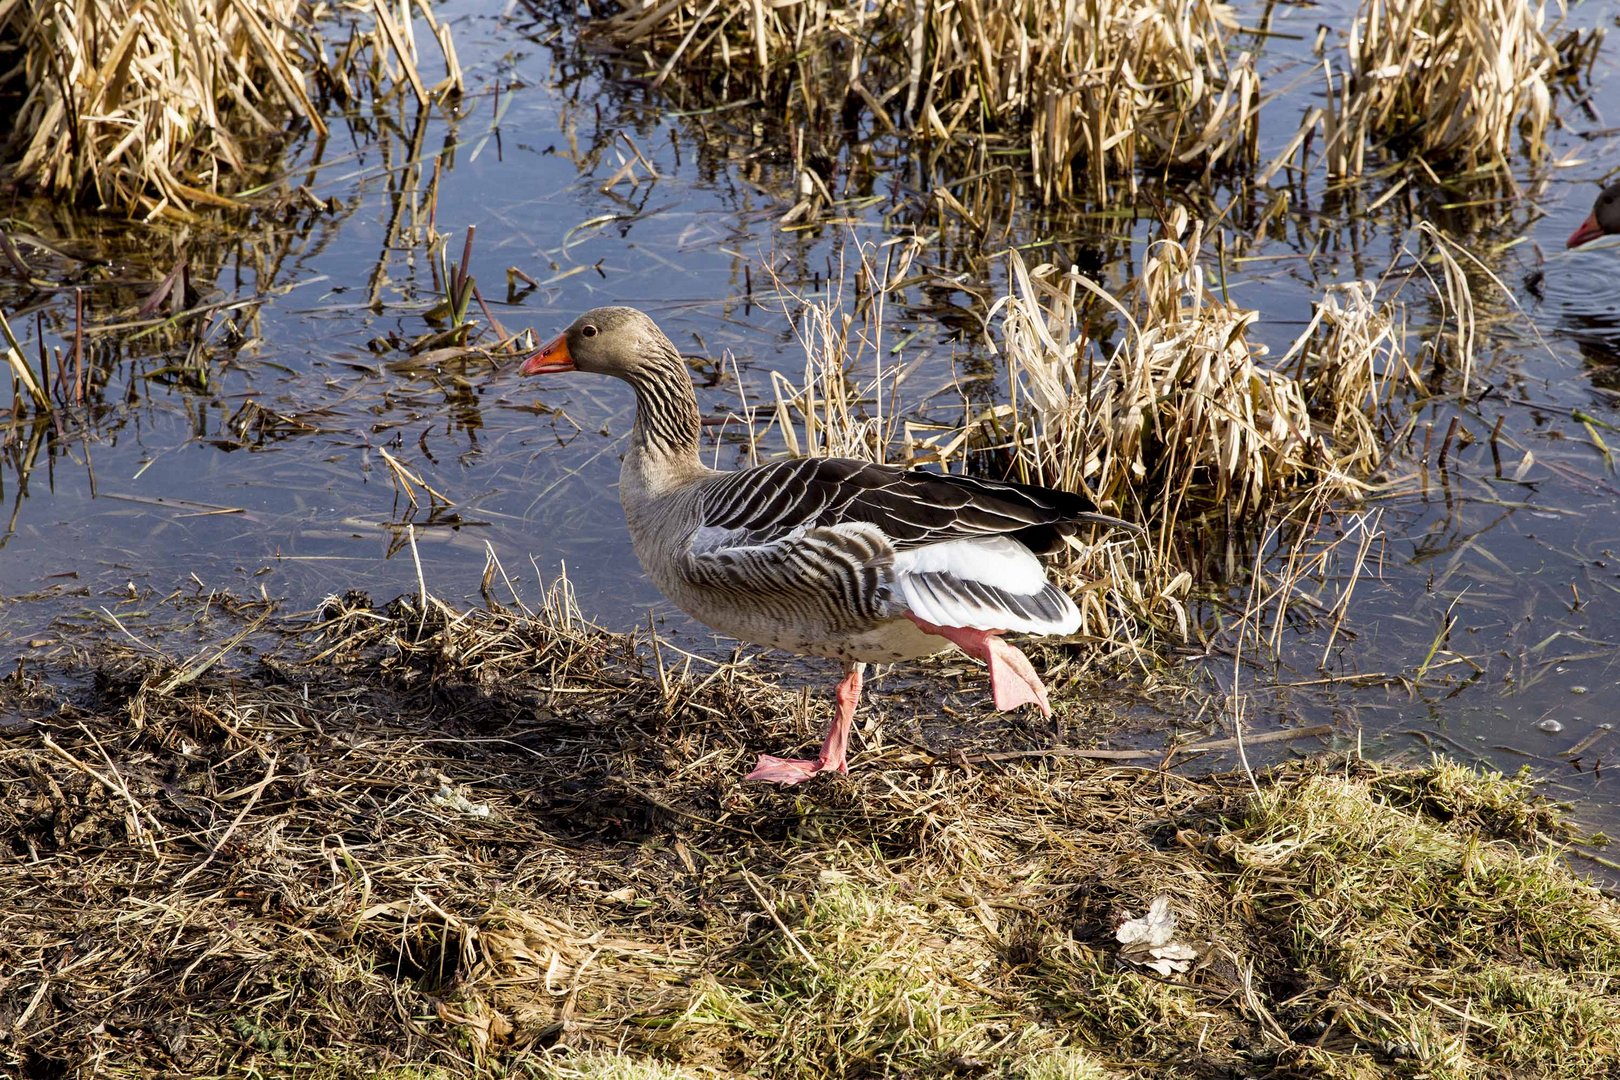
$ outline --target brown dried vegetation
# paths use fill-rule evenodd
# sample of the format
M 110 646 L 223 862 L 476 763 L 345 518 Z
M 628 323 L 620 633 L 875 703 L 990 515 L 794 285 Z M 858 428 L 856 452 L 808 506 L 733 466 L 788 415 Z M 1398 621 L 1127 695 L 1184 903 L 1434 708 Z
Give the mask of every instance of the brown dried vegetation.
M 204 608 L 250 620 L 243 634 L 182 660 L 90 641 L 0 682 L 4 834 L 0 1063 L 14 1075 L 607 1076 L 848 1076 L 903 1072 L 1019 1077 L 1220 1076 L 1476 1075 L 1479 1068 L 1550 1077 L 1582 1074 L 1617 1052 L 1620 921 L 1612 901 L 1572 877 L 1547 844 L 1562 832 L 1521 785 L 1446 766 L 1386 773 L 1353 763 L 1285 768 L 1260 780 L 1108 765 L 1050 753 L 998 762 L 961 751 L 1008 743 L 1016 721 L 998 716 L 891 742 L 875 724 L 855 774 L 786 793 L 738 783 L 748 744 L 804 737 L 815 720 L 747 665 L 699 665 L 661 643 L 606 634 L 581 622 L 558 592 L 542 614 L 455 610 L 419 597 L 379 610 L 352 596 L 270 638 L 264 612 L 215 596 Z M 1115 931 L 1163 894 L 1197 962 L 1160 975 L 1123 958 Z
M 417 71 L 418 59 L 408 22 L 402 26 L 381 1 L 369 5 L 375 24 L 368 32 L 351 31 L 347 44 L 331 55 L 320 33 L 321 6 L 290 0 L 183 0 L 155 5 L 133 0 L 76 0 L 66 3 L 0 2 L 0 41 L 10 45 L 14 58 L 5 89 L 20 99 L 6 157 L 9 177 L 31 190 L 136 217 L 189 219 L 196 210 L 241 208 L 245 194 L 276 175 L 289 124 L 326 135 L 321 103 L 328 97 L 352 98 L 364 87 L 377 97 L 409 86 L 421 100 L 460 89 L 460 74 L 448 33 L 422 4 L 446 61 L 447 78 L 430 91 Z

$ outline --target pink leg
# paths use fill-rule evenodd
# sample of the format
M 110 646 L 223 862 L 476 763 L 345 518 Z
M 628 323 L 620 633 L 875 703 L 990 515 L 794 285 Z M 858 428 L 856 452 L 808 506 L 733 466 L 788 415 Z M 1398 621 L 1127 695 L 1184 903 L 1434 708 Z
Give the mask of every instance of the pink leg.
M 834 717 L 816 760 L 784 759 L 768 755 L 760 755 L 756 767 L 744 779 L 770 781 L 791 785 L 801 783 L 822 772 L 834 771 L 848 775 L 846 756 L 851 725 L 862 687 L 864 664 L 851 664 L 835 692 L 836 708 Z
M 963 651 L 985 661 L 988 666 L 994 704 L 999 711 L 1007 711 L 1026 704 L 1034 704 L 1046 717 L 1051 715 L 1046 688 L 1026 656 L 1014 646 L 1002 640 L 1000 636 L 1004 631 L 937 626 L 907 614 L 909 618 L 923 631 L 946 638 Z

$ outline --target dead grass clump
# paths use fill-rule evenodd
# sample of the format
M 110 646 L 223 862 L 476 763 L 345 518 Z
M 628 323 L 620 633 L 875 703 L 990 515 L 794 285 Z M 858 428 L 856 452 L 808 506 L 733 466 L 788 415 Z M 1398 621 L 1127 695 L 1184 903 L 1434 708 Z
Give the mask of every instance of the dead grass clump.
M 1367 148 L 1386 145 L 1447 172 L 1508 169 L 1516 132 L 1532 163 L 1543 157 L 1558 80 L 1589 63 L 1603 32 L 1565 36 L 1554 42 L 1557 25 L 1549 26 L 1549 6 L 1563 14 L 1564 2 L 1512 0 L 1364 0 L 1350 32 L 1346 67 L 1334 88 L 1332 64 L 1328 64 L 1329 92 L 1326 96 L 1327 162 L 1331 176 L 1360 176 Z
M 559 919 L 499 902 L 475 922 L 459 924 L 466 961 L 450 969 L 456 973 L 437 1015 L 469 1041 L 476 1060 L 485 1064 L 502 1060 L 512 1043 L 554 1039 L 566 1029 L 573 1039 L 586 1039 L 592 1030 L 612 1031 L 618 1022 L 603 1027 L 602 1018 L 662 1013 L 685 1006 L 690 993 L 675 986 L 691 982 L 690 959 L 672 960 L 667 945 L 593 930 L 587 933 Z M 610 1063 L 605 1059 L 597 1063 L 598 1075 Z
M 1254 158 L 1261 90 L 1251 54 L 1230 55 L 1226 40 L 1237 25 L 1227 5 L 1209 0 L 1160 0 L 981 3 L 728 3 L 634 0 L 595 24 L 620 45 L 641 51 L 660 84 L 674 77 L 689 85 L 735 79 L 783 104 L 788 122 L 816 131 L 835 130 L 852 109 L 869 111 L 877 124 L 972 154 L 983 149 L 988 135 L 1001 156 L 1029 153 L 1038 192 L 1047 202 L 1067 198 L 1082 181 L 1099 200 L 1120 184 L 1133 190 L 1137 164 L 1165 163 L 1205 170 Z M 818 178 L 806 173 L 806 196 Z
M 353 97 L 356 83 L 410 85 L 424 104 L 431 98 L 417 70 L 416 50 L 408 18 L 401 24 L 385 2 L 370 5 L 378 28 L 370 35 L 353 34 L 335 59 L 329 58 L 313 23 L 320 10 L 294 0 L 262 0 L 257 5 L 223 0 L 187 0 L 153 5 L 134 0 L 93 0 L 48 4 L 12 0 L 0 4 L 0 35 L 16 43 L 21 59 L 11 77 L 20 102 L 6 154 L 10 176 L 45 194 L 134 216 L 187 218 L 199 208 L 236 208 L 242 194 L 275 172 L 290 120 L 324 137 L 327 128 L 305 74 L 315 68 L 323 87 Z M 434 93 L 459 92 L 460 76 L 447 28 L 432 22 L 449 74 Z
M 255 6 L 211 0 L 193 0 L 156 6 L 122 0 L 84 0 L 75 4 L 11 3 L 0 11 L 0 29 L 20 41 L 25 97 L 13 135 L 13 173 L 58 196 L 155 216 L 172 207 L 235 205 L 228 192 L 253 177 L 262 152 L 254 143 L 276 143 L 290 113 L 322 133 L 326 127 L 309 98 L 297 58 L 295 30 L 303 5 L 290 0 Z
M 1029 269 L 1015 251 L 1008 255 L 1009 293 L 990 310 L 1000 321 L 1011 390 L 1009 403 L 978 414 L 991 442 L 1008 454 L 1017 478 L 1078 490 L 1089 488 L 1134 520 L 1153 522 L 1161 539 L 1157 545 L 1113 545 L 1081 553 L 1073 569 L 1081 579 L 1109 582 L 1082 606 L 1091 627 L 1116 634 L 1123 615 L 1189 633 L 1186 597 L 1206 568 L 1187 562 L 1172 540 L 1203 517 L 1229 529 L 1271 514 L 1313 521 L 1337 501 L 1360 496 L 1363 477 L 1379 463 L 1402 386 L 1413 380 L 1398 309 L 1369 283 L 1334 287 L 1316 307 L 1311 321 L 1286 355 L 1273 361 L 1251 335 L 1259 315 L 1214 294 L 1200 265 L 1201 231 L 1178 207 L 1123 302 L 1077 271 L 1044 265 Z M 1290 595 L 1312 559 L 1290 559 L 1281 593 Z M 1217 572 L 1228 578 L 1250 571 L 1247 565 L 1222 565 Z
M 1120 1075 L 1105 1068 L 1083 1051 L 1072 1047 L 1060 1047 L 1034 1051 L 1018 1061 L 1013 1068 L 1014 1075 L 1024 1080 L 1105 1080 Z
M 1078 272 L 1043 265 L 1030 272 L 1015 251 L 1008 256 L 1011 288 L 991 313 L 1000 315 L 1013 392 L 1004 438 L 1028 475 L 1063 486 L 1089 484 L 1105 498 L 1171 525 L 1216 506 L 1238 515 L 1255 511 L 1302 484 L 1317 483 L 1337 495 L 1358 494 L 1356 475 L 1379 461 L 1379 412 L 1404 361 L 1392 313 L 1363 286 L 1331 292 L 1288 357 L 1267 364 L 1265 347 L 1248 340 L 1259 315 L 1214 295 L 1199 262 L 1202 233 L 1178 207 L 1130 290 L 1130 310 Z M 1123 333 L 1118 346 L 1105 354 L 1086 322 L 1087 309 L 1100 302 L 1119 320 Z

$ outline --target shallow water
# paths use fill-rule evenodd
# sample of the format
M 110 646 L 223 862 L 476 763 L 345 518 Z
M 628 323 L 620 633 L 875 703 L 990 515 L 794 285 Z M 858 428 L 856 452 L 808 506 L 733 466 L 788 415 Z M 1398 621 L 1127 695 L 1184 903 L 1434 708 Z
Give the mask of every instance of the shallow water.
M 206 339 L 153 352 L 131 341 L 89 429 L 24 431 L 0 467 L 7 526 L 0 535 L 0 596 L 43 595 L 0 611 L 0 637 L 17 654 L 56 617 L 87 618 L 121 596 L 205 586 L 260 591 L 300 608 L 354 587 L 388 598 L 425 582 L 450 601 L 476 602 L 489 551 L 531 601 L 564 564 L 587 614 L 614 629 L 643 625 L 652 613 L 685 643 L 730 652 L 667 606 L 636 569 L 612 489 L 631 402 L 623 386 L 590 379 L 525 380 L 477 361 L 422 366 L 370 342 L 423 335 L 438 290 L 418 236 L 433 159 L 440 163 L 435 220 L 459 260 L 463 228 L 478 226 L 471 267 L 491 312 L 508 329 L 551 334 L 589 306 L 616 301 L 646 308 L 685 351 L 714 359 L 697 374 L 720 465 L 736 463 L 739 402 L 768 397 L 768 372 L 801 373 L 803 355 L 773 284 L 814 297 L 852 276 L 852 242 L 883 242 L 906 213 L 882 193 L 845 207 L 845 224 L 795 232 L 778 227 L 791 170 L 776 138 L 754 132 L 745 112 L 682 116 L 638 82 L 612 82 L 603 62 L 522 9 L 465 1 L 445 5 L 471 90 L 457 117 L 398 115 L 394 131 L 374 118 L 323 146 L 296 144 L 288 158 L 331 212 L 287 211 L 285 227 L 255 239 L 165 234 L 161 240 L 20 205 L 9 214 L 74 254 L 114 259 L 124 282 L 87 288 L 86 307 L 96 322 L 127 318 L 179 254 L 239 308 L 217 315 Z M 1620 157 L 1602 118 L 1620 112 L 1620 40 L 1601 55 L 1589 113 L 1564 102 L 1546 170 L 1523 196 L 1475 206 L 1477 191 L 1409 188 L 1369 213 L 1382 187 L 1336 196 L 1319 173 L 1294 185 L 1284 229 L 1253 235 L 1263 201 L 1233 206 L 1231 297 L 1262 311 L 1260 338 L 1281 354 L 1327 283 L 1378 275 L 1425 215 L 1466 240 L 1510 288 L 1486 300 L 1495 314 L 1469 404 L 1433 403 L 1396 445 L 1368 502 L 1387 538 L 1330 650 L 1324 627 L 1301 625 L 1284 633 L 1278 661 L 1243 669 L 1255 729 L 1327 720 L 1371 754 L 1424 754 L 1429 746 L 1511 767 L 1533 764 L 1598 823 L 1615 824 L 1600 763 L 1618 751 L 1620 604 L 1620 493 L 1605 448 L 1620 449 L 1620 248 L 1562 253 L 1608 165 Z M 944 235 L 919 259 L 932 278 L 892 302 L 885 327 L 897 361 L 919 363 L 908 401 L 948 424 L 961 415 L 953 379 L 983 370 L 985 350 L 962 328 L 977 294 L 999 296 L 1000 283 L 958 277 L 962 262 Z M 1034 256 L 1074 259 L 1114 288 L 1131 277 L 1157 224 L 1145 198 L 1140 217 L 1015 218 L 1011 239 L 1041 241 Z M 1348 2 L 1272 11 L 1272 37 L 1253 39 L 1269 86 L 1292 84 L 1287 100 L 1267 105 L 1262 161 L 1278 151 L 1320 89 L 1307 53 L 1318 23 L 1345 25 Z M 72 301 L 0 278 L 0 302 L 31 349 L 37 311 L 55 343 L 71 325 Z M 386 452 L 454 504 L 409 506 L 392 477 Z M 170 369 L 193 347 L 219 351 L 205 383 Z M 511 265 L 542 284 L 510 293 L 502 284 Z M 657 173 L 611 182 L 638 153 Z M 1414 326 L 1438 318 L 1411 294 Z M 1233 191 L 1196 193 L 1223 206 Z

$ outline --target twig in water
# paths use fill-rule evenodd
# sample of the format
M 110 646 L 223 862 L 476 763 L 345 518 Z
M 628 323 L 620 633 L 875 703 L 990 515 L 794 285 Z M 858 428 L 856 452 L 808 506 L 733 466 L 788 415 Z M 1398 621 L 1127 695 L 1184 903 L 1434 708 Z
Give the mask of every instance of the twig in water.
M 965 756 L 959 760 L 975 764 L 1045 757 L 1068 757 L 1106 761 L 1160 760 L 1166 756 L 1163 751 L 1089 749 L 1061 747 L 1034 750 L 998 752 Z M 1278 731 L 1249 736 L 1243 740 L 1248 746 L 1330 735 L 1334 729 L 1332 724 L 1319 724 L 1301 728 Z M 1240 739 L 1228 738 L 1208 742 L 1168 747 L 1171 756 L 1231 750 L 1239 747 Z

